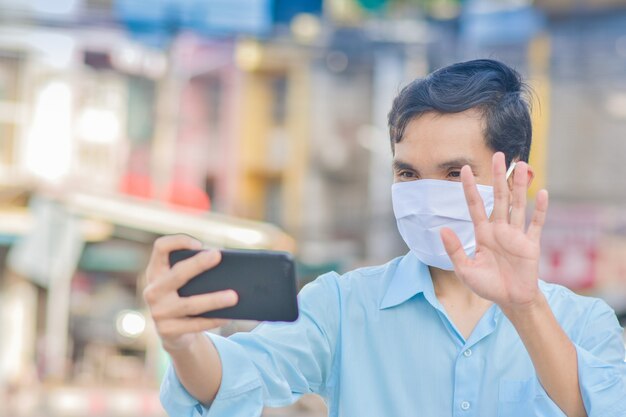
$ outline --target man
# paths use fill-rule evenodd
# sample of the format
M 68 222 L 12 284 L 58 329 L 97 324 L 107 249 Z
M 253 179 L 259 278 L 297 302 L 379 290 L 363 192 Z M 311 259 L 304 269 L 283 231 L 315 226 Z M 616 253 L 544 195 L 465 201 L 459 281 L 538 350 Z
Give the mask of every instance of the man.
M 538 279 L 541 231 L 549 202 L 546 190 L 539 191 L 530 225 L 526 227 L 526 192 L 534 174 L 527 162 L 531 139 L 531 123 L 524 85 L 516 71 L 495 60 L 478 60 L 448 66 L 406 86 L 395 99 L 389 117 L 394 173 L 392 199 L 399 230 L 411 251 L 381 266 L 357 269 L 340 276 L 334 272 L 322 275 L 299 293 L 300 317 L 295 323 L 263 323 L 250 333 L 238 333 L 228 338 L 201 332 L 221 325 L 223 321 L 188 316 L 236 304 L 236 294 L 229 290 L 181 300 L 175 291 L 194 275 L 219 263 L 219 251 L 206 251 L 169 269 L 166 254 L 175 249 L 202 247 L 200 243 L 186 236 L 170 236 L 157 240 L 147 274 L 150 283 L 144 292 L 162 342 L 173 361 L 162 386 L 161 399 L 170 416 L 260 416 L 263 406 L 286 406 L 305 393 L 319 393 L 327 402 L 330 416 L 353 417 L 466 417 L 508 417 L 555 416 L 626 417 L 626 369 L 622 332 L 613 311 L 601 300 L 579 296 L 560 286 L 544 283 Z

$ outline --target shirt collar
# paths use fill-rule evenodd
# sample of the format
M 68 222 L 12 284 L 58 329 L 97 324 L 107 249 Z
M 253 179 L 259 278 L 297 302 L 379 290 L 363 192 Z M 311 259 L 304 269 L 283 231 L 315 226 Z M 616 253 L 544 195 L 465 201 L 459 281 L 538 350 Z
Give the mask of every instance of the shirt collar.
M 395 269 L 387 287 L 379 308 L 384 309 L 398 305 L 408 300 L 417 294 L 422 293 L 426 293 L 434 295 L 434 291 L 432 281 L 428 267 L 423 263 L 410 251 L 401 258 Z

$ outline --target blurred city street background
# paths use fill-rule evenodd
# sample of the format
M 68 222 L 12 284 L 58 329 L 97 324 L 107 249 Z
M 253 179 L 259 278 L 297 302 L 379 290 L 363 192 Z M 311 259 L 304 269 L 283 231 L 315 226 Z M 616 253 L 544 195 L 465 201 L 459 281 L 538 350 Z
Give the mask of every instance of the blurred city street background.
M 533 106 L 534 139 L 531 162 L 537 173 L 530 197 L 542 186 L 550 190 L 551 204 L 543 239 L 542 278 L 606 300 L 624 321 L 626 311 L 626 0 L 160 0 L 0 0 L 0 417 L 164 416 L 157 394 L 167 359 L 153 330 L 142 297 L 144 271 L 154 238 L 166 233 L 188 233 L 216 247 L 281 249 L 296 254 L 299 287 L 326 272 L 382 263 L 407 251 L 396 229 L 390 198 L 391 156 L 386 120 L 393 96 L 408 82 L 448 63 L 480 57 L 498 58 L 526 75 L 538 101 Z M 291 408 L 266 410 L 266 416 L 312 417 L 326 415 L 320 398 L 307 395 Z M 223 334 L 252 329 L 254 322 L 236 322 L 218 330 Z

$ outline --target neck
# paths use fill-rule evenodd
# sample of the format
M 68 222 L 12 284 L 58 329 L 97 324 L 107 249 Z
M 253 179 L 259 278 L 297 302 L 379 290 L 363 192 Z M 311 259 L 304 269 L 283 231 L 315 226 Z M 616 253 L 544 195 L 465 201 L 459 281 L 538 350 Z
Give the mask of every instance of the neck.
M 456 275 L 454 271 L 443 270 L 435 267 L 429 266 L 430 273 L 433 283 L 434 290 L 437 297 L 440 301 L 444 299 L 449 300 L 453 300 L 457 303 L 460 303 L 469 307 L 490 305 L 491 302 L 482 298 L 470 290 Z

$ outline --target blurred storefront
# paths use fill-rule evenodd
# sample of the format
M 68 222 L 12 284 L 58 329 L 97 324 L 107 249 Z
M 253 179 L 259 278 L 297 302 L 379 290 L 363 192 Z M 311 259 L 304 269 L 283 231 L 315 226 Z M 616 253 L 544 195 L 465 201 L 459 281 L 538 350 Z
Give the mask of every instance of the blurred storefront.
M 162 415 L 157 390 L 164 359 L 140 297 L 144 284 L 142 275 L 154 238 L 167 233 L 190 233 L 212 246 L 294 250 L 294 240 L 273 225 L 228 216 L 236 202 L 234 188 L 238 163 L 235 111 L 238 83 L 234 68 L 234 41 L 208 42 L 194 35 L 180 37 L 165 51 L 128 38 L 124 29 L 102 27 L 94 29 L 71 24 L 60 27 L 24 23 L 0 27 L 0 122 L 2 206 L 2 336 L 0 340 L 0 415 L 30 415 L 42 412 L 48 415 Z
M 301 284 L 328 270 L 382 262 L 407 251 L 397 233 L 390 202 L 391 158 L 386 119 L 393 97 L 405 83 L 449 62 L 483 56 L 505 59 L 526 74 L 541 103 L 533 112 L 535 187 L 549 187 L 553 204 L 545 233 L 542 277 L 585 293 L 604 296 L 623 316 L 626 311 L 626 248 L 622 162 L 626 68 L 626 31 L 624 2 L 547 2 L 429 1 L 416 8 L 411 2 L 330 0 L 326 1 L 156 1 L 148 8 L 143 1 L 83 0 L 44 1 L 0 0 L 0 270 L 1 319 L 0 354 L 0 415 L 19 416 L 44 406 L 53 415 L 161 415 L 155 392 L 164 360 L 142 302 L 143 271 L 153 239 L 166 233 L 187 232 L 214 246 L 297 250 Z M 593 19 L 580 16 L 582 6 L 595 10 Z

